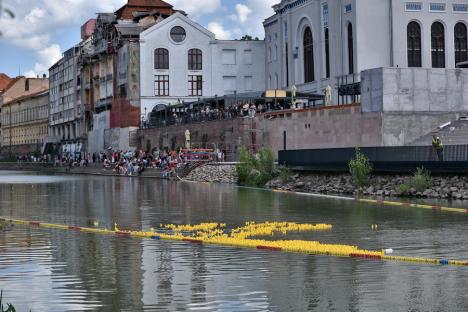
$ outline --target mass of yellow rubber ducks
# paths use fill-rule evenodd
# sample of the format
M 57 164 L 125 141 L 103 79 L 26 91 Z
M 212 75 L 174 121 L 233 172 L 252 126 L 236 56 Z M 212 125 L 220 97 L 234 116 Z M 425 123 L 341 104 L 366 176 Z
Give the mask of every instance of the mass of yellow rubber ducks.
M 212 244 L 228 246 L 263 249 L 267 250 L 350 257 L 380 260 L 408 262 L 431 263 L 445 265 L 459 265 L 468 266 L 468 262 L 455 260 L 394 256 L 387 255 L 393 253 L 393 249 L 385 249 L 378 251 L 372 251 L 360 249 L 356 246 L 336 244 L 323 244 L 317 241 L 278 239 L 278 236 L 284 236 L 291 232 L 325 231 L 333 229 L 331 224 L 302 224 L 291 222 L 265 222 L 261 223 L 247 222 L 242 226 L 232 229 L 227 229 L 225 223 L 203 223 L 192 225 L 178 225 L 172 224 L 160 225 L 159 229 L 152 228 L 148 231 L 130 231 L 120 229 L 115 222 L 112 230 L 95 228 L 72 226 L 32 221 L 0 219 L 0 224 L 17 224 L 48 228 L 79 231 L 89 233 L 108 235 L 115 235 L 121 237 L 134 237 L 183 241 L 200 244 Z M 373 224 L 370 229 L 377 230 L 377 225 Z

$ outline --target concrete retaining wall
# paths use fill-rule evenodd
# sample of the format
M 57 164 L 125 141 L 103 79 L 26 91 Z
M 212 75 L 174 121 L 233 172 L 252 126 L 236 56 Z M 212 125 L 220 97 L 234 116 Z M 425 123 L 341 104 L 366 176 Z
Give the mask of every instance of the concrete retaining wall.
M 239 151 L 242 145 L 248 145 L 248 118 L 237 118 L 239 119 L 213 121 L 183 125 L 176 125 L 163 128 L 143 129 L 139 131 L 139 148 L 145 150 L 156 148 L 161 149 L 174 149 L 185 145 L 185 131 L 189 130 L 191 134 L 191 143 L 192 147 L 207 148 L 214 148 L 225 149 L 227 160 L 237 160 Z
M 412 112 L 410 113 L 422 112 L 427 113 L 432 112 L 455 113 L 468 112 L 468 70 L 464 69 L 437 69 L 415 68 L 377 68 L 364 71 L 361 74 L 361 87 L 362 93 L 361 98 L 362 108 L 363 112 Z
M 276 155 L 279 150 L 283 150 L 284 133 L 286 135 L 286 149 L 302 149 L 348 147 L 363 146 L 380 146 L 382 142 L 381 127 L 382 129 L 382 118 L 380 113 L 374 113 L 362 114 L 359 105 L 350 105 L 338 107 L 326 107 L 318 109 L 280 114 L 275 113 L 271 114 L 267 114 L 261 119 L 261 123 L 263 130 L 263 146 L 272 148 Z

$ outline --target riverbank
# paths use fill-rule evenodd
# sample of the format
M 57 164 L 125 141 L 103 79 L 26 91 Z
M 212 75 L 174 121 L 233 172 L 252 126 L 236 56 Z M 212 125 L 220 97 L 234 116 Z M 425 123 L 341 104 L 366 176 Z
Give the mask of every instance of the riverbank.
M 103 168 L 102 164 L 91 164 L 87 166 L 80 167 L 56 166 L 50 163 L 20 163 L 0 162 L 0 171 L 27 171 L 40 172 L 46 174 L 77 174 L 90 175 L 113 176 L 123 176 L 116 173 L 113 169 L 107 168 Z M 162 170 L 152 168 L 148 168 L 139 175 L 125 176 L 128 177 L 155 178 L 162 179 Z
M 350 174 L 344 173 L 297 173 L 293 172 L 287 181 L 285 181 L 278 177 L 267 183 L 265 187 L 269 189 L 307 193 L 341 195 L 349 195 L 353 196 L 358 194 L 366 196 L 391 197 L 427 198 L 440 199 L 447 199 L 468 200 L 468 176 L 437 176 L 431 177 L 431 187 L 420 191 L 411 187 L 404 192 L 400 186 L 404 184 L 408 185 L 413 175 L 373 175 L 370 180 L 370 186 L 361 188 L 357 188 L 353 185 Z M 200 167 L 192 171 L 186 178 L 188 181 L 208 182 L 237 183 L 237 177 L 234 164 L 228 165 L 214 164 Z
M 191 171 L 185 178 L 185 180 L 195 182 L 223 183 L 229 183 L 233 184 L 237 183 L 237 174 L 235 168 L 235 164 L 231 163 L 213 163 L 198 167 Z
M 407 185 L 412 177 L 411 175 L 373 175 L 370 180 L 369 187 L 357 188 L 353 185 L 350 174 L 303 173 L 293 173 L 287 182 L 278 177 L 267 183 L 267 188 L 298 192 L 328 194 L 354 195 L 358 194 L 366 196 L 391 197 L 433 198 L 436 199 L 449 199 L 468 200 L 468 176 L 435 176 L 431 178 L 431 187 L 419 191 L 414 188 L 410 188 L 403 193 L 401 185 L 405 184 Z
M 401 185 L 409 182 L 411 175 L 373 175 L 370 180 L 370 186 L 359 189 L 353 185 L 350 174 L 344 173 L 330 173 L 292 172 L 287 181 L 277 177 L 267 183 L 265 187 L 270 189 L 306 193 L 356 196 L 358 193 L 363 196 L 392 197 L 423 198 L 468 200 L 468 176 L 431 176 L 431 187 L 420 191 L 410 187 L 406 192 L 402 192 Z M 76 167 L 56 166 L 46 163 L 0 163 L 0 170 L 19 171 L 32 171 L 56 174 L 79 174 L 113 176 L 120 176 L 111 169 L 102 168 L 102 164 L 96 164 L 85 167 Z M 237 176 L 234 163 L 210 163 L 196 168 L 187 174 L 183 179 L 192 182 L 225 183 L 237 184 Z M 141 175 L 132 177 L 153 178 L 162 178 L 162 170 L 150 168 L 144 171 Z

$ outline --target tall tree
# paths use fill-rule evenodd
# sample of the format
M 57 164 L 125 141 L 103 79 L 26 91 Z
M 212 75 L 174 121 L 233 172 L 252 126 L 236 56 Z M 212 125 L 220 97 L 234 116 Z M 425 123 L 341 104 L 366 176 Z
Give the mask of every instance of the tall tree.
M 3 0 L 0 0 L 0 18 L 1 18 L 6 15 L 7 17 L 14 18 L 15 16 L 13 12 L 9 9 L 4 7 L 3 4 Z M 0 31 L 0 37 L 2 34 L 1 29 Z

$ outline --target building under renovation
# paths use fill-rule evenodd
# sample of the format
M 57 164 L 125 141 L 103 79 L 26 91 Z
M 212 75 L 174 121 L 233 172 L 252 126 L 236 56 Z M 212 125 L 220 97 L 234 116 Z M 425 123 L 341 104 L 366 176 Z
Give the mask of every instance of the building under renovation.
M 74 110 L 73 115 L 79 119 L 75 126 L 69 125 L 61 126 L 51 131 L 51 135 L 61 147 L 62 152 L 78 156 L 77 154 L 99 152 L 110 147 L 114 149 L 126 150 L 136 146 L 132 139 L 140 124 L 139 53 L 139 34 L 147 28 L 161 21 L 175 12 L 170 4 L 160 0 L 147 1 L 143 0 L 129 0 L 128 3 L 113 13 L 99 13 L 96 19 L 89 20 L 81 28 L 81 42 L 72 49 L 73 53 L 65 53 L 64 58 L 55 65 L 72 60 L 73 68 L 59 68 L 58 79 L 72 78 L 50 87 L 59 87 L 57 92 L 61 92 L 60 85 L 65 84 L 62 88 L 72 88 L 74 92 L 58 97 L 58 102 L 64 97 L 67 101 L 67 107 Z M 50 104 L 51 110 L 62 103 L 55 103 L 56 99 L 52 95 Z M 51 76 L 56 74 L 56 66 L 50 69 Z M 83 130 L 85 140 L 78 140 Z M 59 112 L 63 115 L 68 112 Z

